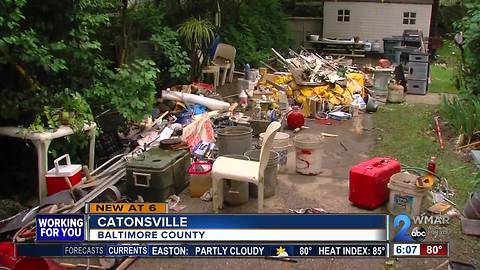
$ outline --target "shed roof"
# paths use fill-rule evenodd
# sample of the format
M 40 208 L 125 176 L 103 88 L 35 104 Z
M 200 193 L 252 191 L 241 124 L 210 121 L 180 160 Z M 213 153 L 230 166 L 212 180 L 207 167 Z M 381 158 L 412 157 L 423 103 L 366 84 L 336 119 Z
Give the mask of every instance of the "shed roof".
M 325 2 L 362 2 L 381 3 L 386 3 L 413 4 L 419 4 L 432 5 L 434 1 L 435 0 L 325 0 Z

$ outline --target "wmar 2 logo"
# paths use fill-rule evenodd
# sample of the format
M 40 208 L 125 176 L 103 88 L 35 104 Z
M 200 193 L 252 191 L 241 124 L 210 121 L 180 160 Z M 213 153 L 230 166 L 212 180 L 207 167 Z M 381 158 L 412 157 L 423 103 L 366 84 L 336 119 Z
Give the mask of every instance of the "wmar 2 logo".
M 411 225 L 411 222 L 410 217 L 404 214 L 400 214 L 402 215 L 397 215 L 394 220 L 394 224 L 393 224 L 395 229 L 400 228 L 394 237 L 394 241 L 412 242 L 413 241 L 419 242 L 425 239 L 427 234 L 427 232 L 424 228 L 420 227 L 414 227 L 410 233 L 410 235 L 408 232 Z M 403 224 L 401 225 L 402 220 Z

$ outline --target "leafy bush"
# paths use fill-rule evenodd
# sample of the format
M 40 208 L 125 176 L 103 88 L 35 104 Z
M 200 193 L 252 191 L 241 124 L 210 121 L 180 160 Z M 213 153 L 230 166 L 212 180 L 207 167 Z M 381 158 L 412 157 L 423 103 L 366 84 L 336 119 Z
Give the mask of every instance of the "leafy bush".
M 461 91 L 460 95 L 449 100 L 445 96 L 441 109 L 442 117 L 460 134 L 460 144 L 469 143 L 472 139 L 480 130 L 480 80 L 479 76 L 480 72 L 480 2 L 471 0 L 466 3 L 467 15 L 461 20 L 456 23 L 456 29 L 464 32 L 464 41 L 463 48 L 465 68 L 462 61 L 456 75 L 457 83 Z
M 155 84 L 159 70 L 152 61 L 134 61 L 129 65 L 114 69 L 115 55 L 113 48 L 118 47 L 118 41 L 111 33 L 119 34 L 118 24 L 121 1 L 86 0 L 70 1 L 57 1 L 51 0 L 39 1 L 12 0 L 0 2 L 0 71 L 2 75 L 0 82 L 0 95 L 5 99 L 0 105 L 0 125 L 27 125 L 33 130 L 54 129 L 63 123 L 68 123 L 75 128 L 81 128 L 84 121 L 91 121 L 93 117 L 91 108 L 97 111 L 109 108 L 118 111 L 128 119 L 139 119 L 150 110 L 156 88 Z M 165 57 L 159 63 L 162 70 L 176 78 L 188 74 L 189 67 L 185 52 L 181 49 L 177 33 L 170 29 L 162 26 L 163 14 L 153 5 L 154 1 L 143 1 L 132 6 L 128 13 L 131 17 L 128 21 L 134 29 L 131 36 L 139 39 L 145 36 L 149 39 L 155 34 L 154 39 Z
M 283 13 L 278 0 L 264 0 L 260 1 L 246 0 L 241 3 L 238 9 L 238 16 L 232 16 L 229 18 L 224 18 L 224 24 L 220 32 L 221 37 L 224 38 L 225 42 L 231 44 L 236 47 L 237 51 L 236 62 L 240 67 L 247 63 L 254 66 L 260 65 L 260 61 L 266 60 L 271 54 L 271 48 L 275 48 L 282 49 L 287 47 L 288 43 L 288 37 L 286 17 Z
M 480 94 L 480 80 L 479 76 L 480 72 L 480 2 L 476 1 L 472 1 L 465 5 L 467 9 L 467 16 L 456 26 L 464 31 L 464 38 L 465 58 L 466 70 L 465 75 L 467 88 L 474 94 Z
M 34 122 L 29 126 L 29 130 L 37 132 L 43 132 L 50 129 L 55 129 L 62 124 L 68 125 L 77 131 L 82 130 L 86 122 L 92 122 L 94 121 L 90 106 L 82 95 L 77 92 L 73 92 L 69 89 L 64 89 L 64 91 L 57 93 L 52 97 L 49 105 L 45 105 L 42 111 L 36 115 Z
M 164 27 L 161 33 L 153 34 L 151 38 L 157 48 L 157 51 L 162 52 L 166 58 L 170 62 L 162 67 L 159 71 L 168 71 L 172 78 L 181 78 L 189 73 L 190 67 L 188 54 L 183 50 L 178 40 L 179 40 L 178 33 L 170 29 L 171 28 Z
M 190 59 L 194 65 L 192 71 L 192 79 L 196 79 L 200 74 L 201 68 L 203 64 L 200 61 L 197 51 L 200 50 L 205 57 L 207 56 L 206 51 L 214 37 L 214 27 L 212 23 L 207 19 L 195 18 L 192 17 L 181 24 L 178 30 L 180 34 L 184 39 L 186 45 L 189 50 L 190 54 Z
M 215 33 L 221 37 L 223 41 L 236 47 L 237 51 L 236 61 L 239 67 L 249 63 L 255 66 L 259 65 L 259 61 L 267 59 L 271 54 L 270 48 L 274 47 L 280 49 L 286 48 L 288 44 L 287 21 L 279 0 L 188 0 L 184 1 L 164 1 L 164 7 L 166 11 L 166 22 L 170 27 L 174 27 L 183 23 L 191 17 L 196 18 L 200 17 L 211 22 L 219 22 L 219 24 L 214 24 L 217 28 Z M 217 20 L 215 12 L 220 11 L 221 19 Z
M 189 58 L 187 53 L 183 48 L 180 42 L 180 34 L 167 25 L 166 13 L 166 3 L 161 3 L 157 1 L 149 1 L 147 0 L 137 4 L 130 12 L 129 16 L 132 22 L 133 27 L 131 35 L 133 40 L 148 40 L 154 43 L 154 55 L 149 56 L 157 65 L 162 73 L 159 76 L 160 84 L 163 85 L 173 79 L 182 79 L 188 76 L 191 67 Z
M 234 7 L 235 2 L 241 1 L 243 0 L 183 0 L 181 1 L 164 1 L 165 5 L 166 15 L 167 21 L 170 27 L 175 27 L 182 24 L 185 20 L 192 17 L 195 18 L 204 18 L 213 19 L 213 14 L 217 9 L 217 2 L 221 7 L 222 13 L 227 12 Z
M 480 97 L 475 95 L 467 95 L 469 96 L 454 97 L 449 100 L 445 95 L 441 109 L 441 114 L 443 119 L 447 120 L 449 125 L 453 127 L 460 135 L 465 137 L 464 143 L 469 144 L 474 134 L 480 131 L 480 117 L 478 117 L 480 114 Z
M 60 72 L 67 69 L 66 61 L 58 57 L 58 51 L 66 49 L 65 41 L 52 41 L 41 35 L 31 26 L 27 25 L 27 21 L 22 11 L 26 5 L 26 1 L 22 0 L 16 0 L 12 1 L 0 1 L 0 31 L 2 34 L 0 38 L 0 71 L 2 74 L 2 80 L 0 80 L 0 95 L 4 98 L 0 105 L 0 112 L 1 120 L 14 122 L 20 118 L 25 116 L 25 111 L 42 111 L 44 102 L 52 92 L 45 86 L 43 82 L 46 78 L 45 73 L 51 74 L 48 76 L 58 76 Z M 25 89 L 25 91 L 21 91 L 17 88 Z M 32 117 L 27 117 L 30 121 Z
M 455 32 L 454 26 L 456 22 L 464 17 L 466 13 L 466 9 L 464 5 L 459 1 L 455 1 L 452 3 L 447 3 L 439 5 L 439 18 L 438 22 L 439 26 L 440 34 L 446 34 Z
M 116 109 L 124 118 L 131 120 L 141 120 L 146 114 L 150 114 L 155 100 L 154 97 L 156 90 L 155 81 L 159 71 L 156 67 L 154 62 L 150 60 L 137 60 L 131 64 L 118 68 L 114 71 L 106 70 L 105 73 L 107 76 L 104 80 L 96 82 L 94 86 L 86 91 L 85 93 L 88 98 L 96 101 Z

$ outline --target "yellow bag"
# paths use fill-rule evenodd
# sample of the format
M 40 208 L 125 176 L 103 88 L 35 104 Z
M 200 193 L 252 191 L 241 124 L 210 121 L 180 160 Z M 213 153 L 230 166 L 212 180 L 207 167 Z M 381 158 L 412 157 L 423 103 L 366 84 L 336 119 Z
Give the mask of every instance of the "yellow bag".
M 313 88 L 313 90 L 317 96 L 322 96 L 326 95 L 329 89 L 329 85 L 321 85 L 323 86 L 318 86 Z
M 302 104 L 302 112 L 304 115 L 304 117 L 310 117 L 310 116 L 312 113 L 312 111 L 310 107 L 310 102 L 308 98 L 305 98 L 303 103 Z
M 277 77 L 274 81 L 275 83 L 280 84 L 286 84 L 290 83 L 293 79 L 293 76 L 289 75 L 285 75 L 283 76 L 277 76 Z
M 313 89 L 314 88 L 308 87 L 304 87 L 300 88 L 300 92 L 306 97 L 309 97 L 313 95 L 314 94 Z
M 295 91 L 294 94 L 295 101 L 299 104 L 303 104 L 305 102 L 306 98 L 300 91 Z
M 292 89 L 292 90 L 296 91 L 295 90 L 299 89 L 299 87 L 293 79 L 290 83 L 289 81 L 289 85 Z
M 365 84 L 365 79 L 363 74 L 362 73 L 352 72 L 346 74 L 347 79 L 351 79 L 355 81 L 363 88 Z
M 293 95 L 293 90 L 289 85 L 286 92 L 288 97 L 292 97 Z

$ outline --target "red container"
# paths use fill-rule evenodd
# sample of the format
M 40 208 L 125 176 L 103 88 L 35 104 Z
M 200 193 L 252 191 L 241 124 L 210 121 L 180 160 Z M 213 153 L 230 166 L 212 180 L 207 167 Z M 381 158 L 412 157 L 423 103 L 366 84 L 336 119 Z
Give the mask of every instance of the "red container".
M 391 176 L 396 173 L 400 172 L 400 163 L 393 159 L 385 157 L 376 157 L 356 165 L 351 168 L 349 176 L 350 176 L 349 189 L 349 200 L 355 205 L 362 208 L 370 209 L 374 209 L 380 206 L 386 202 L 388 198 L 388 189 L 387 185 L 389 182 Z
M 0 269 L 13 269 L 14 267 L 21 258 L 22 257 L 16 257 L 14 253 L 15 247 L 12 241 L 7 241 L 5 242 L 0 242 Z
M 34 270 L 32 269 L 39 270 L 64 270 L 66 269 L 53 260 L 41 257 L 28 257 L 20 259 L 13 269 L 14 270 Z
M 56 193 L 70 188 L 67 182 L 68 180 L 72 187 L 79 183 L 83 177 L 81 170 L 81 165 L 75 164 L 71 164 L 69 155 L 65 154 L 54 161 L 55 167 L 47 172 L 46 176 L 47 188 L 47 192 L 49 196 Z M 66 159 L 66 165 L 59 165 L 61 159 Z

